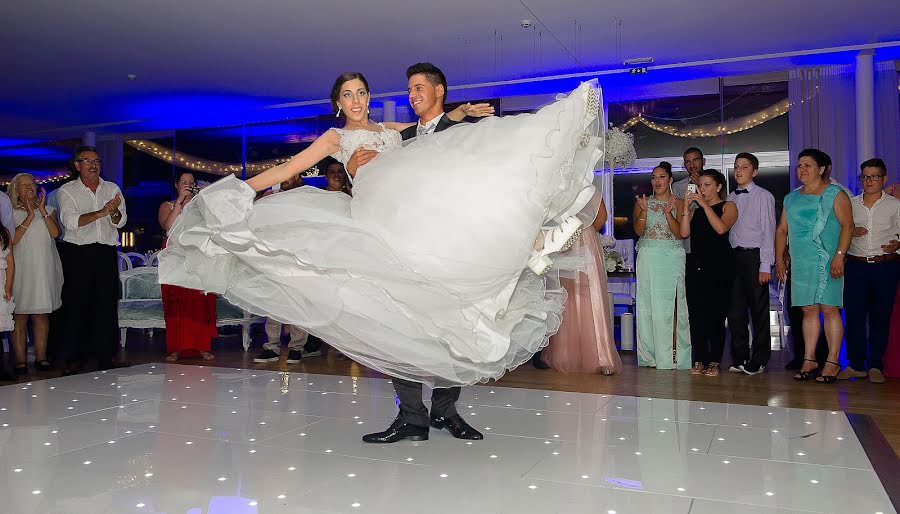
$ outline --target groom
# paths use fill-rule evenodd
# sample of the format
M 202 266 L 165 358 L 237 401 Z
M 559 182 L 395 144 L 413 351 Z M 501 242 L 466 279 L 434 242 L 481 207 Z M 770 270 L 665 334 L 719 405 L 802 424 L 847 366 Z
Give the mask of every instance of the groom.
M 465 422 L 457 412 L 456 405 L 460 395 L 460 387 L 433 389 L 430 414 L 422 399 L 422 384 L 393 377 L 393 384 L 400 401 L 399 415 L 386 431 L 364 435 L 362 441 L 369 443 L 394 443 L 405 439 L 420 441 L 429 439 L 429 425 L 438 430 L 446 428 L 455 438 L 470 440 L 482 440 L 483 435 Z M 421 137 L 447 129 L 457 123 L 449 119 L 444 113 L 444 102 L 447 90 L 447 83 L 443 72 L 431 63 L 418 63 L 408 68 L 406 73 L 408 80 L 408 99 L 419 120 L 417 125 L 409 127 L 401 132 L 403 140 Z M 352 171 L 368 162 L 378 154 L 374 151 L 361 149 L 356 151 L 347 164 L 347 169 Z

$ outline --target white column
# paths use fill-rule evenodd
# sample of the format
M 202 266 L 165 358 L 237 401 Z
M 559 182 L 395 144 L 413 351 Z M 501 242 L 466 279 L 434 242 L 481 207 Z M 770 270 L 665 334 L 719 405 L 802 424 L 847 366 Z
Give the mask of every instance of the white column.
M 97 145 L 98 153 L 103 162 L 103 166 L 101 171 L 103 179 L 117 184 L 122 188 L 124 194 L 123 159 L 123 140 L 121 136 L 103 136 Z
M 385 100 L 383 103 L 383 122 L 392 122 L 396 121 L 397 110 L 396 101 L 390 100 Z
M 603 165 L 606 157 L 605 137 L 604 139 L 604 159 L 599 163 L 604 171 L 602 183 L 602 195 L 609 215 L 607 221 L 604 226 L 604 235 L 614 237 L 614 172 L 611 166 L 608 173 L 605 172 L 607 166 Z M 608 105 L 604 101 L 603 108 L 603 123 L 608 123 Z
M 875 119 L 874 96 L 874 56 L 872 50 L 863 50 L 856 56 L 855 79 L 856 119 L 857 148 L 856 159 L 857 164 L 875 156 Z
M 96 133 L 92 131 L 88 131 L 83 134 L 82 141 L 83 146 L 89 146 L 96 147 Z

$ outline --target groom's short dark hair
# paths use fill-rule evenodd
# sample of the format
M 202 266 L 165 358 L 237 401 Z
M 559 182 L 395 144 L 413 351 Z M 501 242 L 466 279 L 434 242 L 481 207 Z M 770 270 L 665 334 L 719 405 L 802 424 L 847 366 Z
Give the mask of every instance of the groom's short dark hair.
M 409 67 L 406 72 L 407 79 L 411 78 L 414 75 L 421 74 L 425 76 L 431 84 L 435 86 L 440 85 L 444 86 L 444 96 L 443 100 L 446 100 L 447 88 L 447 81 L 443 72 L 436 66 L 429 62 L 425 62 L 415 64 Z

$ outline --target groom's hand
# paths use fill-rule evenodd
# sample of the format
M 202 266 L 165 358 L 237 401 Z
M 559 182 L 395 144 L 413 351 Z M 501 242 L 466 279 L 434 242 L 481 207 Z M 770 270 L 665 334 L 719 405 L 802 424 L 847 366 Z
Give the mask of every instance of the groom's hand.
M 374 157 L 378 155 L 377 151 L 362 148 L 358 148 L 352 155 L 346 164 L 346 170 L 351 176 L 355 176 L 358 168 L 370 162 Z

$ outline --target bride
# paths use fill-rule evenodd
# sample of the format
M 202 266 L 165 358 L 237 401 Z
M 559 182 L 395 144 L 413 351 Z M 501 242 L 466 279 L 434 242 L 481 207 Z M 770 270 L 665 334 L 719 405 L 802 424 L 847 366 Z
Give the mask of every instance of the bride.
M 402 146 L 399 131 L 407 125 L 373 123 L 368 119 L 369 87 L 362 74 L 348 73 L 336 79 L 331 96 L 334 111 L 347 121 L 342 129 L 330 129 L 292 159 L 243 182 L 230 175 L 203 190 L 186 209 L 170 232 L 169 245 L 160 255 L 160 282 L 217 293 L 243 309 L 305 328 L 354 360 L 389 375 L 442 388 L 496 379 L 530 358 L 558 328 L 566 294 L 557 281 L 541 276 L 548 263 L 547 255 L 564 248 L 580 226 L 589 225 L 597 211 L 592 171 L 601 154 L 599 91 L 593 83 L 584 83 L 569 95 L 531 114 L 486 119 L 476 124 L 462 124 Z M 381 152 L 354 175 L 354 197 L 307 186 L 252 202 L 256 193 L 301 172 L 330 155 L 345 163 L 358 147 Z M 458 114 L 486 114 L 482 106 L 465 106 Z

